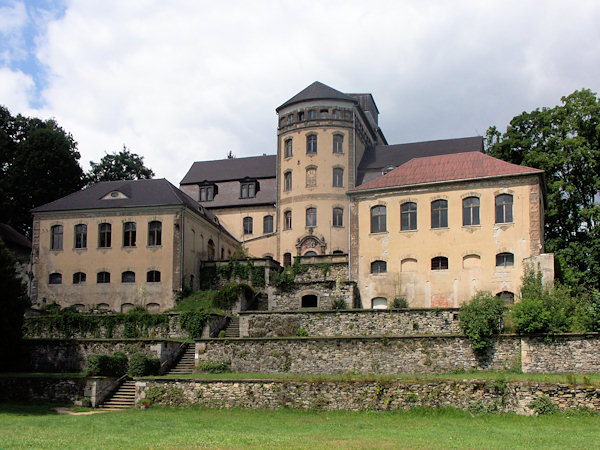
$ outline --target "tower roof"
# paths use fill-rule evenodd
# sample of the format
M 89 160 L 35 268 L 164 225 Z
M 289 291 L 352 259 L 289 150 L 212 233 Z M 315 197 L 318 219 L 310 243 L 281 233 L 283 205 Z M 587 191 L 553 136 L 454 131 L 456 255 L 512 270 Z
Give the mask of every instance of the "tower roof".
M 314 100 L 339 100 L 348 101 L 354 103 L 358 103 L 357 99 L 350 96 L 328 86 L 318 81 L 316 81 L 300 92 L 281 105 L 276 109 L 277 113 L 281 109 L 287 106 L 305 101 Z

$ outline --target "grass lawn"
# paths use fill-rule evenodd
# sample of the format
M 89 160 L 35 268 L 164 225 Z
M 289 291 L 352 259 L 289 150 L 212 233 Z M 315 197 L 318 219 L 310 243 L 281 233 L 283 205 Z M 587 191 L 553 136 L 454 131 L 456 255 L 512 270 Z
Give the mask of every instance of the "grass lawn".
M 16 405 L 0 404 L 0 448 L 119 448 L 262 447 L 311 448 L 347 447 L 458 448 L 596 448 L 600 440 L 600 416 L 579 414 L 526 417 L 509 414 L 473 416 L 463 411 L 422 409 L 396 412 L 329 412 L 282 410 L 224 410 L 152 408 L 144 411 L 130 410 L 89 415 L 56 415 L 52 409 L 53 405 Z

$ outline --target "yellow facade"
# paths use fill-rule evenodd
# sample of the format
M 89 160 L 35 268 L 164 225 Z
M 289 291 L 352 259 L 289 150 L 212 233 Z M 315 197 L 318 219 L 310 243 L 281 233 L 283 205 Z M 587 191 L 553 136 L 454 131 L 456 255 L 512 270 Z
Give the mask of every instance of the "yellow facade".
M 518 294 L 525 261 L 542 263 L 547 272 L 553 260 L 539 257 L 543 249 L 542 234 L 543 206 L 539 176 L 535 175 L 438 184 L 401 188 L 379 192 L 361 193 L 353 197 L 353 245 L 350 253 L 353 275 L 358 283 L 364 308 L 369 308 L 383 299 L 389 304 L 393 298 L 405 297 L 411 307 L 457 307 L 480 290 L 490 291 L 494 294 Z M 495 223 L 495 197 L 502 194 L 513 195 L 513 219 L 506 223 Z M 463 200 L 469 197 L 479 199 L 480 225 L 463 225 Z M 432 228 L 432 202 L 440 199 L 447 200 L 447 227 Z M 401 230 L 401 206 L 408 202 L 416 204 L 417 227 L 413 230 Z M 371 232 L 371 210 L 377 206 L 384 206 L 386 210 L 386 232 Z M 497 265 L 496 256 L 500 254 L 514 254 L 514 265 Z M 447 268 L 433 267 L 434 258 L 447 258 Z M 379 261 L 384 261 L 386 269 L 383 273 L 376 273 Z

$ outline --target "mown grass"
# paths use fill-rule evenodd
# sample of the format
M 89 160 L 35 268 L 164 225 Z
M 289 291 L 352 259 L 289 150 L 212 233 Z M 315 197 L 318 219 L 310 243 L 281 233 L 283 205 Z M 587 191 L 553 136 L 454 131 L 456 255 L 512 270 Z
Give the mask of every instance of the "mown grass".
M 170 379 L 177 378 L 204 379 L 208 380 L 219 379 L 258 379 L 311 380 L 334 381 L 375 381 L 400 379 L 400 380 L 424 382 L 435 380 L 471 380 L 475 379 L 495 381 L 501 380 L 508 381 L 524 381 L 590 385 L 595 386 L 600 386 L 600 374 L 585 374 L 553 373 L 549 374 L 537 373 L 520 373 L 509 371 L 470 371 L 466 372 L 455 372 L 436 374 L 400 374 L 394 375 L 356 374 L 352 373 L 336 375 L 273 374 L 267 373 L 236 373 L 232 372 L 220 373 L 196 373 L 188 375 L 168 375 L 160 378 Z
M 0 448 L 158 448 L 171 447 L 184 448 L 201 447 L 224 448 L 254 447 L 287 448 L 329 448 L 333 447 L 354 448 L 386 447 L 415 448 L 591 448 L 597 446 L 600 438 L 600 416 L 558 414 L 549 416 L 529 417 L 506 414 L 474 416 L 466 412 L 450 409 L 418 409 L 410 411 L 384 412 L 329 412 L 286 410 L 225 410 L 152 408 L 143 411 L 130 410 L 89 415 L 57 415 L 49 405 L 14 405 L 0 404 Z
M 189 296 L 179 301 L 175 307 L 171 309 L 171 311 L 186 312 L 202 312 L 218 314 L 224 314 L 223 310 L 214 307 L 213 300 L 217 292 L 216 290 L 208 290 L 204 291 L 195 291 Z

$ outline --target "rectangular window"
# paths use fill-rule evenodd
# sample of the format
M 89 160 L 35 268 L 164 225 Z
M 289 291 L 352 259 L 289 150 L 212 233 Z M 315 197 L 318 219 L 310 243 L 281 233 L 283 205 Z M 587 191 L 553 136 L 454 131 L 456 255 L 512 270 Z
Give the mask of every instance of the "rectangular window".
M 341 119 L 341 111 L 339 110 L 333 110 L 332 114 L 332 118 L 335 119 Z
M 445 200 L 437 200 L 431 203 L 431 228 L 448 228 L 448 202 Z
M 343 153 L 343 136 L 337 134 L 333 136 L 333 153 L 335 153 L 339 154 Z
M 53 250 L 63 250 L 63 225 L 56 225 L 51 227 L 51 237 L 50 248 Z
M 333 226 L 336 227 L 343 227 L 343 209 L 341 208 L 333 208 Z
M 477 197 L 470 197 L 463 199 L 463 226 L 471 226 L 480 224 L 480 216 L 479 212 L 480 208 L 480 199 Z
M 285 156 L 285 158 L 289 158 L 293 156 L 293 143 L 292 139 L 287 139 L 284 144 Z
M 202 186 L 204 187 L 200 187 L 200 202 L 207 201 L 212 201 L 214 198 L 214 187 L 212 186 Z
M 376 206 L 371 209 L 371 233 L 375 233 L 386 232 L 386 207 L 381 205 L 382 206 Z
M 313 120 L 317 119 L 317 111 L 315 110 L 309 110 L 308 113 L 308 120 Z
M 313 167 L 306 169 L 306 187 L 316 187 L 317 183 L 316 178 L 317 169 Z
M 343 180 L 344 170 L 341 168 L 334 168 L 333 171 L 333 187 L 343 187 Z
M 251 182 L 249 183 L 242 183 L 241 186 L 241 190 L 240 197 L 243 198 L 255 198 L 256 184 L 255 182 Z
M 243 220 L 243 234 L 247 235 L 253 233 L 253 221 L 252 217 L 245 217 Z
M 298 121 L 304 121 L 304 112 L 299 112 L 298 115 Z
M 107 223 L 103 223 L 99 225 L 99 241 L 98 246 L 101 248 L 111 248 L 111 224 Z
M 497 196 L 495 200 L 495 207 L 496 223 L 509 223 L 513 222 L 513 196 L 508 194 L 503 194 Z
M 329 115 L 328 110 L 326 109 L 321 109 L 320 112 L 320 118 L 323 119 L 327 119 Z
M 151 221 L 148 226 L 148 246 L 160 246 L 162 243 L 162 223 L 159 221 Z
M 317 136 L 315 135 L 308 135 L 306 138 L 306 153 L 309 154 L 316 154 L 317 152 Z
M 417 204 L 413 202 L 408 202 L 401 205 L 401 231 L 409 231 L 417 229 Z
M 306 211 L 306 226 L 309 227 L 316 227 L 317 223 L 317 212 L 316 208 L 308 208 Z
M 87 247 L 87 225 L 83 224 L 79 224 L 75 226 L 75 248 L 82 249 Z
M 273 217 L 272 215 L 268 215 L 263 217 L 263 234 L 273 233 Z
M 291 191 L 292 187 L 292 172 L 290 171 L 284 173 L 284 191 Z
M 126 222 L 124 223 L 123 246 L 126 247 L 134 247 L 136 244 L 136 222 Z
M 292 212 L 290 211 L 286 211 L 284 214 L 284 230 L 288 230 L 292 229 Z

